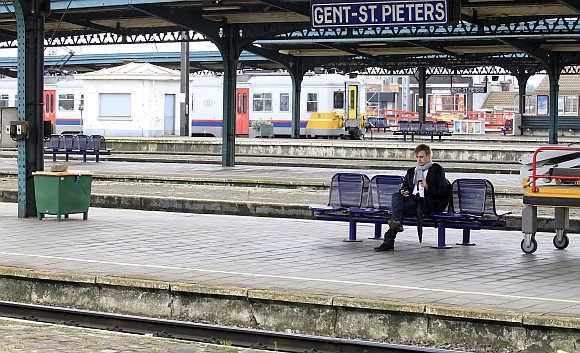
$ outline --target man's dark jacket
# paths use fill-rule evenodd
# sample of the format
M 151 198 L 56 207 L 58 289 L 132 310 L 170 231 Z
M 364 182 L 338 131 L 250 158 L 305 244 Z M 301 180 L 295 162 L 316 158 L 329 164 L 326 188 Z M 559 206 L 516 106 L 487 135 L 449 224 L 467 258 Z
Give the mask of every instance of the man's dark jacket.
M 426 180 L 428 187 L 425 191 L 425 201 L 424 212 L 428 213 L 441 212 L 445 210 L 448 204 L 450 195 L 450 185 L 445 177 L 445 173 L 442 167 L 438 163 L 433 163 L 429 169 L 427 175 Z M 408 169 L 404 179 L 403 187 L 412 193 L 414 189 L 413 181 L 415 173 L 415 167 Z

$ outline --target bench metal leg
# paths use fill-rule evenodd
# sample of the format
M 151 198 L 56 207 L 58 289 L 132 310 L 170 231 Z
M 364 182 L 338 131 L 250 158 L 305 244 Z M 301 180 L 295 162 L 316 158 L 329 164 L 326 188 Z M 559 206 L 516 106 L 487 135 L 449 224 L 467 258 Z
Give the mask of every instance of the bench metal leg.
M 57 158 L 56 156 L 56 152 L 54 152 L 53 151 L 52 156 L 53 163 L 56 163 Z
M 357 230 L 357 222 L 352 220 L 350 221 L 349 222 L 349 235 L 348 239 L 345 239 L 342 241 L 347 242 L 361 242 L 361 240 L 357 240 L 356 236 Z
M 375 226 L 374 237 L 370 237 L 369 239 L 378 240 L 378 239 L 382 239 L 382 224 L 378 223 L 375 223 Z
M 444 225 L 439 225 L 438 228 L 438 244 L 437 246 L 433 246 L 432 248 L 441 249 L 449 249 L 453 247 L 451 246 L 446 245 L 446 229 Z
M 99 161 L 99 153 L 100 152 L 96 151 L 95 155 L 96 161 L 97 164 Z
M 462 243 L 456 243 L 456 245 L 469 246 L 475 246 L 476 244 L 470 242 L 470 229 L 463 229 L 463 236 Z

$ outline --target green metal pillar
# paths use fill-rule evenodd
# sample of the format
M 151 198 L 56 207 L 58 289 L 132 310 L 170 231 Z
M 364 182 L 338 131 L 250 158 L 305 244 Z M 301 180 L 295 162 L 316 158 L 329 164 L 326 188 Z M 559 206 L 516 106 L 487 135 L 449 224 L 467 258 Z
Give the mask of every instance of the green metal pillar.
M 44 27 L 45 17 L 50 10 L 50 0 L 18 0 L 13 2 L 17 23 L 18 53 L 18 119 L 29 123 L 29 133 L 28 138 L 18 143 L 18 217 L 22 218 L 36 216 L 35 196 L 32 172 L 44 170 L 43 149 L 43 82 L 44 75 L 43 71 L 44 63 Z
M 550 66 L 548 70 L 549 79 L 550 83 L 550 104 L 549 111 L 550 115 L 549 130 L 549 144 L 558 144 L 558 115 L 559 81 L 561 73 L 561 65 L 560 56 L 553 52 L 550 61 Z
M 292 120 L 291 137 L 294 139 L 300 139 L 300 125 L 301 103 L 301 89 L 304 76 L 306 70 L 300 58 L 296 58 L 296 59 L 292 61 L 289 71 L 292 81 L 293 94 L 292 95 Z
M 231 167 L 235 166 L 235 150 L 236 108 L 235 104 L 236 92 L 237 68 L 241 51 L 240 45 L 237 42 L 236 35 L 243 35 L 242 31 L 236 31 L 233 26 L 225 26 L 221 28 L 219 33 L 221 37 L 217 45 L 221 53 L 224 67 L 223 86 L 223 128 L 222 133 L 223 137 L 222 142 L 222 166 L 227 167 Z
M 417 69 L 417 74 L 416 78 L 418 82 L 419 88 L 419 103 L 423 103 L 420 105 L 418 105 L 419 119 L 422 123 L 426 120 L 427 110 L 427 89 L 426 89 L 428 77 L 426 73 L 426 68 L 421 67 Z
M 515 74 L 517 75 L 513 75 L 517 78 L 518 82 L 518 86 L 519 90 L 518 89 L 519 97 L 519 112 L 522 117 L 525 114 L 526 108 L 526 103 L 525 99 L 526 95 L 526 88 L 528 80 L 530 76 L 529 74 Z

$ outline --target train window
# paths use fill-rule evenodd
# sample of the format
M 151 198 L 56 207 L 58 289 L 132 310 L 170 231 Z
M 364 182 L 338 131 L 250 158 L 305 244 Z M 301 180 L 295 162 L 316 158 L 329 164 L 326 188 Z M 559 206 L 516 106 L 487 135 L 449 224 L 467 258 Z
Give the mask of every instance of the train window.
M 122 120 L 131 120 L 131 93 L 99 93 L 99 119 Z
M 58 97 L 58 110 L 61 111 L 73 111 L 74 109 L 74 94 L 59 94 Z
M 7 94 L 0 94 L 0 107 L 8 107 L 9 105 L 9 95 Z
M 280 93 L 280 111 L 283 112 L 288 112 L 290 109 L 289 104 L 290 106 L 289 94 L 287 93 Z
M 272 110 L 272 94 L 270 93 L 262 93 L 258 94 L 253 94 L 253 110 L 257 112 L 271 112 Z
M 308 93 L 307 96 L 307 112 L 318 112 L 318 94 L 316 93 Z
M 245 93 L 238 93 L 237 98 L 237 113 L 239 114 L 243 114 L 247 113 L 247 94 Z
M 342 91 L 335 91 L 333 97 L 333 109 L 344 109 L 344 92 Z
M 84 98 L 84 94 L 81 94 L 80 96 L 80 100 L 78 109 L 80 110 L 84 110 L 84 103 L 85 105 Z

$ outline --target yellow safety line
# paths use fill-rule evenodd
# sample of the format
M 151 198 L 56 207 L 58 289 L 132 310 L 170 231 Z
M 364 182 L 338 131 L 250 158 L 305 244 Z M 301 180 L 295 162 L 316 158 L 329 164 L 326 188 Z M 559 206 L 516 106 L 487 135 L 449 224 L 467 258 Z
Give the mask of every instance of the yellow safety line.
M 494 293 L 456 290 L 418 287 L 414 286 L 397 285 L 339 280 L 277 275 L 249 273 L 231 271 L 213 270 L 172 266 L 156 265 L 138 264 L 121 262 L 81 259 L 43 255 L 15 253 L 0 252 L 1 255 L 26 257 L 80 262 L 132 267 L 161 269 L 178 270 L 185 270 L 206 273 L 224 274 L 249 277 L 281 279 L 303 281 L 353 285 L 387 288 L 413 290 L 446 293 L 482 296 L 515 299 L 522 299 L 549 302 L 554 302 L 576 304 L 580 304 L 580 300 L 560 299 L 539 297 L 512 295 Z

